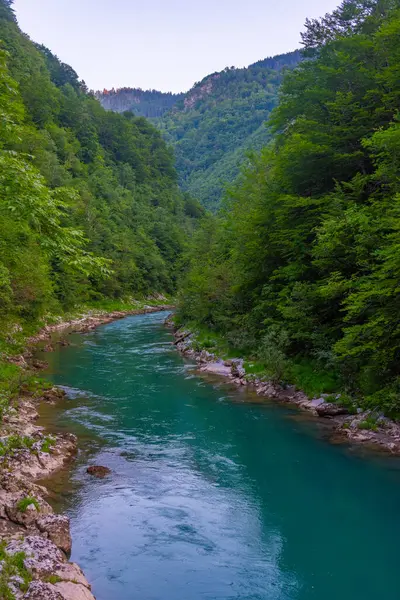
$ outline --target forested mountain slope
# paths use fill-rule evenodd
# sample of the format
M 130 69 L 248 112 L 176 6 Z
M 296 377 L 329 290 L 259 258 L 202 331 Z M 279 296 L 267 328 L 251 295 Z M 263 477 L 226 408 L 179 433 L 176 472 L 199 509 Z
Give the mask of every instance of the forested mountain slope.
M 295 66 L 300 61 L 300 52 L 296 51 L 291 53 L 264 60 L 242 69 L 228 68 L 221 72 L 212 74 L 194 86 L 172 110 L 165 114 L 159 125 L 166 139 L 174 148 L 176 156 L 176 165 L 181 186 L 213 211 L 219 207 L 226 183 L 232 183 L 237 176 L 250 151 L 259 150 L 269 140 L 269 133 L 265 125 L 271 111 L 277 104 L 278 91 L 285 68 Z
M 152 115 L 145 102 L 144 94 L 153 95 L 159 111 L 163 116 L 155 121 L 169 144 L 174 148 L 179 181 L 182 188 L 201 201 L 203 205 L 214 210 L 218 208 L 226 185 L 233 182 L 249 152 L 260 149 L 269 140 L 269 134 L 264 124 L 277 103 L 278 91 L 284 70 L 296 66 L 301 58 L 300 51 L 290 53 L 262 60 L 246 68 L 238 69 L 232 67 L 208 76 L 183 95 L 162 94 L 158 92 L 140 92 L 140 97 L 137 90 L 120 90 L 97 94 L 104 107 L 116 111 L 131 110 L 147 116 L 159 116 L 154 109 Z M 165 107 L 173 99 L 171 110 L 165 111 Z
M 183 322 L 193 321 L 225 339 L 234 352 L 262 363 L 266 376 L 307 386 L 315 393 L 347 390 L 349 404 L 356 397 L 355 405 L 384 409 L 385 413 L 400 417 L 400 121 L 400 4 L 398 0 L 345 0 L 339 9 L 319 21 L 309 21 L 303 38 L 311 58 L 285 76 L 279 105 L 269 122 L 276 136 L 273 144 L 256 156 L 233 189 L 223 214 L 217 218 L 206 217 L 189 257 L 191 267 L 181 297 L 180 317 Z
M 137 116 L 141 116 L 152 119 L 161 117 L 177 103 L 182 98 L 184 94 L 177 94 L 160 92 L 155 90 L 149 90 L 145 91 L 139 88 L 118 88 L 120 89 L 104 90 L 95 94 L 95 95 L 105 109 L 120 113 L 131 111 Z
M 34 320 L 48 311 L 60 311 L 79 303 L 106 297 L 112 298 L 154 292 L 174 291 L 180 254 L 192 229 L 192 216 L 200 212 L 193 202 L 187 203 L 179 191 L 172 155 L 159 133 L 146 119 L 106 112 L 97 100 L 89 94 L 71 67 L 61 63 L 49 50 L 35 46 L 18 28 L 10 0 L 0 0 L 0 111 L 1 115 L 0 156 L 0 314 L 3 334 L 6 320 Z

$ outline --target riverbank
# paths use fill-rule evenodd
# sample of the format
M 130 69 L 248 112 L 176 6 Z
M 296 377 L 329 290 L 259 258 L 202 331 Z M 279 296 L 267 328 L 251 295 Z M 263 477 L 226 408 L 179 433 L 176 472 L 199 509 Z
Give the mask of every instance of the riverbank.
M 91 310 L 87 313 L 47 325 L 27 340 L 25 351 L 18 355 L 7 357 L 11 364 L 19 370 L 19 386 L 10 406 L 5 409 L 1 423 L 0 440 L 0 597 L 9 600 L 94 600 L 90 586 L 80 567 L 68 560 L 72 544 L 69 520 L 65 515 L 54 514 L 53 509 L 47 501 L 48 490 L 37 482 L 68 466 L 73 460 L 77 451 L 77 438 L 72 434 L 47 435 L 43 428 L 36 424 L 39 404 L 43 402 L 55 403 L 66 394 L 61 390 L 43 385 L 35 374 L 46 365 L 34 358 L 34 351 L 37 347 L 50 352 L 58 345 L 68 345 L 67 335 L 72 332 L 89 332 L 99 326 L 131 315 L 151 313 L 170 309 L 171 305 L 159 304 L 151 306 L 146 304 L 140 307 L 108 312 L 104 310 Z
M 204 349 L 199 349 L 195 334 L 184 329 L 174 329 L 175 345 L 180 353 L 195 360 L 201 373 L 207 373 L 219 376 L 227 379 L 237 386 L 249 386 L 260 396 L 267 397 L 278 402 L 292 404 L 298 408 L 324 420 L 330 425 L 332 432 L 331 437 L 334 442 L 349 442 L 377 448 L 396 455 L 400 455 L 400 424 L 384 416 L 373 411 L 349 406 L 341 401 L 340 393 L 335 396 L 326 394 L 310 397 L 293 385 L 283 385 L 246 372 L 243 358 L 225 360 Z

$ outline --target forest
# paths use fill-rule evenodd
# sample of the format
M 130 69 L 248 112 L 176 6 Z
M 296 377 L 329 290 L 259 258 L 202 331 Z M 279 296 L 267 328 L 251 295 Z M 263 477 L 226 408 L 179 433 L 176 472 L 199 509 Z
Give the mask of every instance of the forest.
M 264 60 L 244 70 L 230 68 L 199 83 L 163 119 L 175 120 L 166 137 L 174 130 L 182 149 L 176 150 L 178 166 L 186 156 L 186 182 L 204 172 L 195 198 L 179 188 L 173 151 L 150 121 L 132 114 L 106 111 L 73 70 L 45 48 L 35 44 L 19 30 L 10 0 L 0 0 L 0 116 L 0 296 L 1 344 L 6 343 L 17 328 L 30 328 L 49 315 L 65 313 L 80 305 L 92 306 L 99 302 L 160 294 L 178 296 L 177 321 L 203 332 L 208 347 L 223 345 L 231 356 L 244 356 L 255 368 L 276 381 L 294 383 L 311 394 L 340 392 L 359 406 L 378 406 L 390 416 L 400 415 L 400 329 L 399 322 L 400 234 L 400 4 L 398 0 L 344 0 L 338 9 L 319 20 L 308 20 L 302 35 L 304 51 Z M 218 213 L 207 212 L 198 200 L 215 211 L 219 201 L 208 176 L 216 163 L 232 166 L 234 154 L 243 167 L 240 176 L 229 188 Z M 245 157 L 241 144 L 245 132 L 258 136 L 254 123 L 260 121 L 260 150 Z M 194 117 L 198 125 L 191 144 L 182 135 Z M 213 147 L 210 131 L 218 133 L 218 153 Z M 201 155 L 199 165 L 191 153 L 194 146 Z
M 337 10 L 321 19 L 308 21 L 302 36 L 306 58 L 294 70 L 285 74 L 277 108 L 272 113 L 269 124 L 273 140 L 249 164 L 229 193 L 217 218 L 205 216 L 188 256 L 189 270 L 181 289 L 179 312 L 180 321 L 207 331 L 206 345 L 213 348 L 221 338 L 233 356 L 246 356 L 274 380 L 296 383 L 312 393 L 343 391 L 343 397 L 367 407 L 379 407 L 392 417 L 400 415 L 400 178 L 400 3 L 396 0 L 345 0 Z
M 0 312 L 2 339 L 7 339 L 9 328 L 35 322 L 47 314 L 59 314 L 77 305 L 111 299 L 174 293 L 181 268 L 181 255 L 188 242 L 196 218 L 203 210 L 179 191 L 172 153 L 157 130 L 146 119 L 106 112 L 71 67 L 62 63 L 48 49 L 36 45 L 19 30 L 10 0 L 0 0 L 0 109 L 1 115 L 0 162 Z
M 111 110 L 115 112 L 122 113 L 129 111 L 133 113 L 137 116 L 142 116 L 151 119 L 157 119 L 161 117 L 173 107 L 183 96 L 183 94 L 174 94 L 170 92 L 165 93 L 154 90 L 143 90 L 140 88 L 122 88 L 106 90 L 96 92 L 95 96 L 106 110 Z
M 265 123 L 278 100 L 278 91 L 285 70 L 296 66 L 302 57 L 299 50 L 258 61 L 246 68 L 227 67 L 224 71 L 211 74 L 196 84 L 186 94 L 174 94 L 128 88 L 95 93 L 104 108 L 118 112 L 128 111 L 150 118 L 174 151 L 180 188 L 195 197 L 206 207 L 214 212 L 218 211 L 225 188 L 235 180 L 250 153 L 261 150 L 271 137 Z

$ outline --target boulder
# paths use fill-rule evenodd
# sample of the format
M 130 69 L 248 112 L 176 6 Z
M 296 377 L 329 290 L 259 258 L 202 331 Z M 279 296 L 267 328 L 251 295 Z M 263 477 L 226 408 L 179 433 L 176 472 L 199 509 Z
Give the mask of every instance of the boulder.
M 91 587 L 84 575 L 82 571 L 78 565 L 74 563 L 62 563 L 59 567 L 54 574 L 61 580 L 66 582 L 70 582 L 82 585 L 90 590 Z
M 98 478 L 103 478 L 107 476 L 107 475 L 111 473 L 111 470 L 107 467 L 102 466 L 98 465 L 92 465 L 87 468 L 87 473 Z
M 239 360 L 232 360 L 231 363 L 231 373 L 233 377 L 238 378 L 240 379 L 244 377 L 246 373 L 244 368 L 243 367 L 243 361 Z
M 60 592 L 56 589 L 54 585 L 46 583 L 39 581 L 32 581 L 27 591 L 23 597 L 23 600 L 64 600 L 64 599 Z
M 36 522 L 41 515 L 48 515 L 52 513 L 52 508 L 47 502 L 40 497 L 36 497 L 22 492 L 16 497 L 10 505 L 6 505 L 5 508 L 8 518 L 15 523 L 28 527 Z M 22 500 L 28 497 L 35 500 L 22 511 L 20 510 L 19 505 Z
M 55 584 L 56 590 L 60 593 L 63 600 L 95 600 L 95 599 L 91 592 L 87 588 L 82 585 L 70 582 L 66 582 L 62 581 Z
M 318 416 L 323 417 L 332 417 L 340 415 L 345 415 L 349 414 L 348 409 L 344 406 L 339 404 L 331 403 L 325 403 L 325 402 L 315 407 L 316 413 L 317 411 Z
M 59 548 L 67 554 L 71 552 L 72 543 L 70 531 L 70 522 L 68 516 L 62 515 L 49 514 L 42 517 L 37 520 L 37 528 L 43 533 L 47 534 L 48 538 Z
M 66 560 L 64 555 L 58 547 L 50 540 L 40 536 L 31 535 L 22 540 L 13 540 L 8 544 L 6 549 L 9 554 L 15 554 L 19 552 L 24 552 L 26 557 L 24 560 L 25 567 L 31 572 L 34 579 L 42 579 L 54 574 L 55 572 Z

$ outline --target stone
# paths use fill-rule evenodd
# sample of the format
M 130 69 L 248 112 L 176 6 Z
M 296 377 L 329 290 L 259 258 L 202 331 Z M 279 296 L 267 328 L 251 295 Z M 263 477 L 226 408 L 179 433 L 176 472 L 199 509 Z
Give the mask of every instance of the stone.
M 107 475 L 111 473 L 111 470 L 107 467 L 102 466 L 98 465 L 92 465 L 87 468 L 87 473 L 98 478 L 103 478 L 107 476 Z
M 324 402 L 315 408 L 316 411 L 319 417 L 332 417 L 340 415 L 345 415 L 350 414 L 348 410 L 345 406 L 338 404 L 332 403 L 328 403 Z
M 58 577 L 63 581 L 75 583 L 82 585 L 90 590 L 91 587 L 84 575 L 82 571 L 78 565 L 74 563 L 65 563 L 61 564 L 54 574 Z
M 47 362 L 36 359 L 33 359 L 31 362 L 32 367 L 37 370 L 43 370 L 49 367 Z
M 56 589 L 54 585 L 46 583 L 39 581 L 32 581 L 27 591 L 23 597 L 23 600 L 64 600 L 64 599 L 60 592 Z
M 6 549 L 9 554 L 15 554 L 19 552 L 24 552 L 26 557 L 24 560 L 25 567 L 31 572 L 34 579 L 40 579 L 53 575 L 59 566 L 66 561 L 65 556 L 57 546 L 50 540 L 39 536 L 31 535 L 22 540 L 13 540 L 8 544 Z
M 49 514 L 37 520 L 37 526 L 40 531 L 47 534 L 49 539 L 59 548 L 67 554 L 71 552 L 72 543 L 70 531 L 70 522 L 68 517 L 64 515 Z
M 246 373 L 244 368 L 243 365 L 243 361 L 241 360 L 232 360 L 231 363 L 231 373 L 233 377 L 238 378 L 240 379 L 244 377 Z
M 55 584 L 56 590 L 60 593 L 63 600 L 95 600 L 95 599 L 91 592 L 87 588 L 82 585 L 63 581 Z
M 13 501 L 11 505 L 6 505 L 5 510 L 9 519 L 15 523 L 23 525 L 27 527 L 35 523 L 40 515 L 47 515 L 52 513 L 52 508 L 47 502 L 40 497 L 36 497 L 31 494 L 26 494 L 22 492 Z M 28 505 L 24 511 L 19 510 L 19 502 L 27 497 L 32 497 L 36 501 Z
M 325 403 L 325 402 L 324 398 L 320 397 L 322 398 L 315 398 L 310 401 L 310 405 L 315 408 L 319 406 L 320 406 Z

